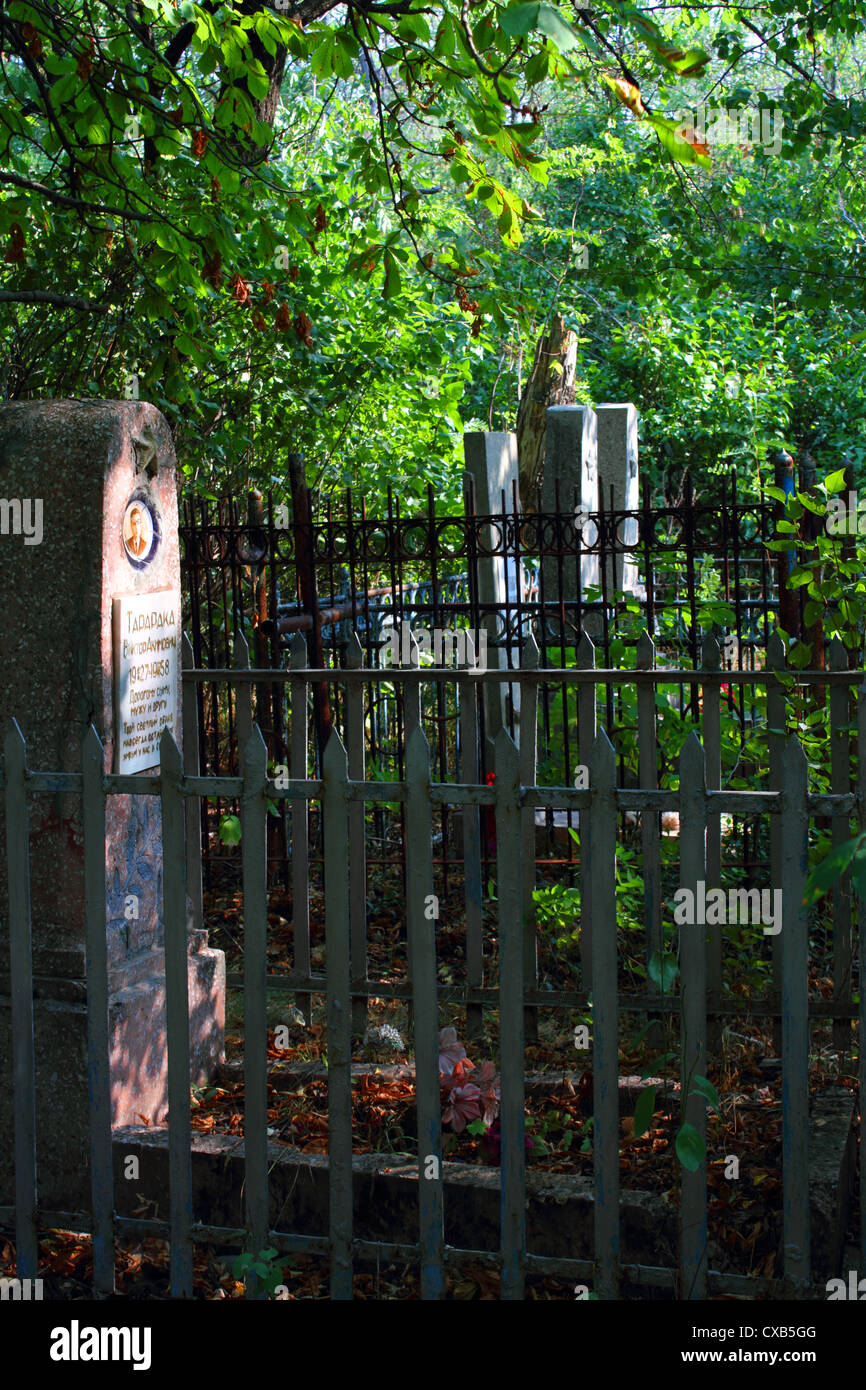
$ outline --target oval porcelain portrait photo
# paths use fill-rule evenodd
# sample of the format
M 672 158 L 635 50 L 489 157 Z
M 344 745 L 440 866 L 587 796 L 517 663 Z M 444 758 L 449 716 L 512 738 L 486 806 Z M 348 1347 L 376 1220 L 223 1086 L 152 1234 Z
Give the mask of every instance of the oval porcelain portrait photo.
M 159 537 L 159 528 L 151 508 L 143 500 L 134 498 L 126 506 L 122 526 L 122 540 L 127 557 L 136 568 L 141 568 L 148 564 L 155 554 Z

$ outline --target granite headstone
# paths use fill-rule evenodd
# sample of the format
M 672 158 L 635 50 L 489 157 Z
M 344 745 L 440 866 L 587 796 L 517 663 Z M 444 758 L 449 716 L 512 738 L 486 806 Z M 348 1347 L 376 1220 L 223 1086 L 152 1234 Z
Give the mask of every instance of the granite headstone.
M 16 719 L 26 741 L 28 767 L 41 772 L 80 772 L 83 737 L 92 721 L 104 744 L 107 772 L 158 771 L 160 733 L 167 725 L 181 743 L 180 660 L 181 606 L 175 458 L 168 424 L 154 406 L 139 401 L 57 401 L 0 405 L 0 491 L 5 499 L 40 501 L 43 535 L 32 545 L 13 533 L 0 536 L 0 646 L 5 666 L 0 692 L 0 727 Z M 29 797 L 37 1104 L 37 1149 L 40 1203 L 52 1207 L 87 1201 L 88 1103 L 83 835 L 81 796 L 76 790 Z M 163 1122 L 167 1107 L 162 887 L 162 830 L 159 798 L 113 794 L 107 801 L 105 858 L 113 1126 Z M 223 1055 L 225 961 L 189 919 L 190 1081 L 203 1083 Z M 12 1135 L 12 1110 L 6 853 L 0 855 L 0 1128 Z M 0 1202 L 12 1201 L 11 1143 L 0 1150 Z M 0 797 L 0 847 L 6 844 Z

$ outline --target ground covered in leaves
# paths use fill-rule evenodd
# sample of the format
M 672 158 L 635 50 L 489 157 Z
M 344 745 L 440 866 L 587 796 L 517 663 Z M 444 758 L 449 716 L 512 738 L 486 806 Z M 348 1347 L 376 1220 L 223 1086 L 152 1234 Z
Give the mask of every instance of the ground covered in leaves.
M 727 1252 L 714 1268 L 769 1277 L 781 1275 L 781 1082 L 767 1020 L 748 1016 L 749 980 L 734 980 L 733 993 L 743 996 L 743 1014 L 724 1028 L 707 1075 L 720 1096 L 719 1112 L 707 1115 L 708 1227 L 716 1248 Z M 574 1027 L 593 1023 L 590 1010 L 539 1009 L 538 1036 L 526 1049 L 526 1158 L 528 1171 L 593 1178 L 591 1053 L 575 1051 Z M 284 991 L 268 992 L 269 1049 L 268 1123 L 270 1140 L 300 1154 L 328 1153 L 327 1036 L 323 995 L 306 1001 Z M 353 1147 L 356 1154 L 418 1155 L 410 1017 L 403 999 L 370 998 L 367 1035 L 356 1037 L 352 1061 L 366 1068 L 353 1078 Z M 683 1170 L 674 1147 L 680 1122 L 677 1074 L 678 1020 L 668 1013 L 650 1047 L 641 1015 L 621 1016 L 620 1074 L 629 1078 L 664 1077 L 648 1130 L 636 1136 L 630 1114 L 621 1119 L 620 1179 L 623 1190 L 642 1190 L 668 1197 L 676 1213 Z M 199 1133 L 244 1136 L 243 991 L 230 986 L 227 993 L 226 1066 L 212 1085 L 192 1091 L 192 1127 Z M 405 901 L 399 869 L 372 869 L 368 910 L 368 977 L 386 984 L 407 981 Z M 40 1266 L 47 1298 L 91 1298 L 92 1259 L 89 1237 L 54 1231 L 40 1242 Z M 150 1237 L 116 1242 L 116 1294 L 130 1298 L 168 1298 L 168 1242 Z M 553 922 L 542 912 L 538 934 L 540 983 L 561 991 L 576 988 L 579 960 L 579 930 L 564 911 Z M 243 895 L 229 884 L 205 897 L 211 945 L 225 950 L 229 972 L 243 969 Z M 457 984 L 466 978 L 462 883 L 452 878 L 436 930 L 440 984 Z M 244 1285 L 232 1265 L 237 1252 L 197 1246 L 194 1265 L 195 1297 L 212 1300 L 244 1298 Z M 416 1268 L 358 1266 L 354 1284 L 356 1299 L 418 1299 L 420 1292 Z M 830 1022 L 812 1024 L 812 1094 L 827 1085 L 856 1087 L 855 1061 L 832 1052 Z M 469 1041 L 462 1007 L 442 1005 L 440 1024 L 455 1028 L 475 1068 L 498 1065 L 499 1038 L 496 1010 L 484 1008 L 480 1034 Z M 497 1122 L 484 1133 L 443 1129 L 444 1158 L 470 1166 L 496 1167 L 500 1159 Z M 292 968 L 292 896 L 278 888 L 269 898 L 268 968 L 276 976 Z M 283 1264 L 281 1299 L 329 1299 L 327 1262 L 318 1257 L 296 1256 Z M 470 1265 L 448 1274 L 446 1297 L 461 1300 L 499 1298 L 498 1273 Z M 324 900 L 314 867 L 310 889 L 312 972 L 324 970 Z M 546 1300 L 574 1299 L 573 1285 L 564 1279 L 529 1278 L 526 1298 Z M 496 900 L 485 911 L 485 983 L 497 984 Z M 645 987 L 629 966 L 634 948 L 620 925 L 621 992 Z M 0 1275 L 14 1274 L 14 1247 L 0 1237 Z M 833 981 L 812 971 L 810 994 L 829 998 Z M 730 1177 L 727 1155 L 739 1157 L 740 1174 Z
M 40 1242 L 39 1266 L 46 1300 L 92 1300 L 93 1267 L 90 1237 L 54 1231 Z M 124 1299 L 169 1299 L 169 1244 L 163 1240 L 147 1238 L 116 1241 L 115 1268 L 116 1297 Z M 421 1300 L 418 1270 L 409 1265 L 384 1265 L 378 1268 L 356 1270 L 353 1281 L 354 1298 L 361 1300 Z M 194 1297 L 208 1300 L 245 1299 L 245 1285 L 231 1274 L 234 1254 L 198 1247 L 194 1257 Z M 276 1294 L 276 1301 L 330 1300 L 328 1262 L 316 1257 L 293 1256 L 284 1263 L 281 1277 L 285 1288 Z M 463 1301 L 499 1299 L 499 1275 L 484 1267 L 467 1266 L 446 1276 L 446 1298 Z M 575 1300 L 573 1284 L 563 1279 L 528 1277 L 525 1296 L 529 1300 Z M 0 1237 L 0 1277 L 15 1276 L 14 1243 Z

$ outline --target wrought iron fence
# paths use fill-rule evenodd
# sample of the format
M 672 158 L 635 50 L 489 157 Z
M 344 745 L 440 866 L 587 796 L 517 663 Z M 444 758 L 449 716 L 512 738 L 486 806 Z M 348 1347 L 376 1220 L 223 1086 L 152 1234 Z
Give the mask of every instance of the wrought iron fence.
M 476 514 L 470 488 L 465 515 L 437 517 L 431 488 L 426 515 L 403 517 L 399 498 L 390 495 L 386 517 L 372 519 L 348 491 L 340 507 L 331 499 L 314 518 L 306 492 L 299 495 L 297 516 L 253 493 L 243 516 L 237 502 L 186 501 L 181 529 L 184 594 L 194 665 L 216 669 L 233 664 L 237 637 L 243 636 L 254 667 L 277 668 L 290 656 L 317 667 L 339 669 L 357 640 L 365 664 L 379 665 L 385 623 L 407 623 L 410 629 L 483 631 L 492 664 L 515 671 L 530 633 L 537 643 L 542 668 L 573 665 L 581 636 L 591 635 L 598 665 L 611 670 L 634 662 L 639 634 L 646 629 L 670 665 L 697 668 L 705 634 L 719 637 L 725 667 L 762 667 L 778 607 L 777 565 L 762 544 L 773 535 L 773 503 L 739 501 L 734 477 L 722 507 L 694 504 L 687 484 L 681 506 L 654 506 L 646 487 L 641 511 L 627 513 L 603 506 L 580 524 L 566 507 L 554 513 L 516 513 L 516 497 L 491 516 Z M 542 687 L 538 711 L 539 760 L 545 781 L 568 781 L 576 756 L 573 732 L 575 711 L 566 682 Z M 202 772 L 237 770 L 236 716 L 229 687 L 203 681 L 196 711 Z M 404 720 L 399 690 L 383 682 L 366 691 L 366 752 L 373 775 L 401 775 Z M 436 775 L 445 778 L 456 755 L 458 712 L 449 690 L 435 686 L 424 712 Z M 254 709 L 275 763 L 288 761 L 290 721 L 284 684 L 258 682 Z M 502 722 L 513 736 L 520 721 L 517 687 L 508 682 L 498 708 L 488 700 L 481 710 L 481 776 L 492 770 L 491 742 Z M 339 713 L 339 695 L 322 684 L 313 692 L 317 758 Z M 521 581 L 512 583 L 501 603 L 481 602 L 479 572 L 492 562 L 510 567 Z M 748 688 L 732 685 L 726 703 L 745 735 L 763 717 Z M 612 733 L 631 719 L 616 682 L 604 682 L 604 720 Z M 215 831 L 223 808 L 215 806 L 202 828 L 207 883 L 221 857 Z M 614 558 L 627 555 L 637 563 L 640 580 L 633 593 L 619 594 L 612 589 Z M 686 681 L 668 689 L 664 697 L 690 722 L 699 717 L 693 688 Z M 271 842 L 271 860 L 288 882 L 288 843 L 283 830 Z M 581 565 L 587 556 L 597 556 L 600 584 L 589 592 L 581 583 Z M 378 831 L 385 859 L 399 851 L 399 842 L 379 816 Z M 634 775 L 620 739 L 615 739 L 621 785 Z M 449 850 L 444 816 L 436 857 Z M 544 855 L 556 858 L 554 839 L 549 836 Z

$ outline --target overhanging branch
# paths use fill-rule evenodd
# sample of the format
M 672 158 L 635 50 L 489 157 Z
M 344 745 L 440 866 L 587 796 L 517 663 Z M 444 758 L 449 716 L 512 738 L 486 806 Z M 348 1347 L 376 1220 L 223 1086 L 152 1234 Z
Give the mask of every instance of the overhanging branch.
M 156 214 L 149 214 L 102 204 L 95 204 L 60 193 L 44 184 L 7 171 L 0 171 L 0 183 L 7 183 L 39 194 L 50 201 L 99 216 L 112 215 L 123 219 L 148 222 L 156 221 Z
M 28 290 L 0 290 L 0 302 L 14 302 L 26 304 L 46 304 L 63 308 L 72 308 L 91 313 L 104 314 L 108 312 L 108 306 L 78 296 L 62 294 L 48 291 Z

